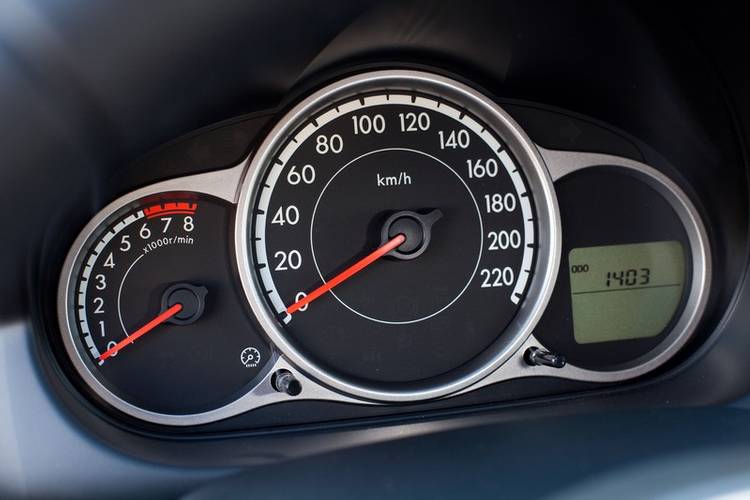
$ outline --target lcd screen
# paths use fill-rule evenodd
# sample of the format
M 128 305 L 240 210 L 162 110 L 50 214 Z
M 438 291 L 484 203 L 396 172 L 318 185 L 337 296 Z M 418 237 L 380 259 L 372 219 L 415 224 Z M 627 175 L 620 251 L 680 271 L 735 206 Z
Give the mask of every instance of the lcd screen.
M 685 259 L 683 247 L 679 241 L 661 241 L 644 243 L 578 248 L 572 249 L 569 254 L 569 264 L 574 334 L 575 341 L 580 344 L 587 344 L 657 336 L 668 326 L 682 298 L 685 278 Z

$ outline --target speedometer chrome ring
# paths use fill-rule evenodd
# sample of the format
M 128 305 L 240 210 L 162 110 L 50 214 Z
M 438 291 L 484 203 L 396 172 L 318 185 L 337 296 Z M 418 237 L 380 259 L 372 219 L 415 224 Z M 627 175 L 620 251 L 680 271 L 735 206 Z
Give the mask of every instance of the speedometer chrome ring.
M 536 147 L 514 120 L 489 98 L 452 79 L 422 71 L 390 70 L 360 74 L 331 84 L 298 103 L 275 126 L 254 154 L 241 185 L 235 232 L 236 253 L 244 292 L 262 327 L 282 353 L 301 370 L 331 388 L 368 400 L 402 402 L 442 397 L 471 386 L 501 366 L 529 336 L 551 294 L 560 259 L 560 220 L 552 182 Z M 350 159 L 369 151 L 400 146 L 434 154 L 462 173 L 482 202 L 484 227 L 467 219 L 468 204 L 462 202 L 453 184 L 439 180 L 440 172 L 430 160 L 393 153 L 346 170 L 352 174 L 337 180 L 335 196 L 326 195 L 325 223 L 311 227 L 312 200 L 319 198 L 322 186 Z M 477 263 L 464 257 L 484 248 L 481 267 L 466 294 L 453 306 L 421 325 L 398 325 L 398 320 L 431 308 L 456 290 L 457 277 Z M 358 318 L 328 293 L 334 288 L 364 310 L 376 310 L 397 324 L 391 326 Z M 311 261 L 311 243 L 302 239 L 303 232 L 326 247 L 323 285 Z

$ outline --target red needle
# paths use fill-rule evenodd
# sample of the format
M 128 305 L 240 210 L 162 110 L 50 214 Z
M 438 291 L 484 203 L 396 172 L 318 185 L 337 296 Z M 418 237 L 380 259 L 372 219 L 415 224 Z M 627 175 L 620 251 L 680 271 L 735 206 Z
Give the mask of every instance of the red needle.
M 343 282 L 350 278 L 405 242 L 407 238 L 402 234 L 398 234 L 390 240 L 368 255 L 346 269 L 307 295 L 288 307 L 285 312 L 292 314 Z
M 176 303 L 164 311 L 117 344 L 100 355 L 99 360 L 103 361 L 115 354 L 120 350 L 155 328 L 157 326 L 163 323 L 181 311 L 183 308 L 182 304 Z

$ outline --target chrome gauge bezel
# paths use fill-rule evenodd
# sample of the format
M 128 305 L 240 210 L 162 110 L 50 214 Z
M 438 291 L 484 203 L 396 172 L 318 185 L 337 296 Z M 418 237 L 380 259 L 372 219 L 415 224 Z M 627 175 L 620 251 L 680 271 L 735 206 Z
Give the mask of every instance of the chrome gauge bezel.
M 191 192 L 214 196 L 232 203 L 236 203 L 236 187 L 246 163 L 231 169 L 169 180 L 139 189 L 123 196 L 112 202 L 97 213 L 78 235 L 65 259 L 58 286 L 57 314 L 65 349 L 76 371 L 87 386 L 101 399 L 121 412 L 144 421 L 160 424 L 180 426 L 195 425 L 223 419 L 246 410 L 248 405 L 245 401 L 254 390 L 219 408 L 201 413 L 173 415 L 146 410 L 130 403 L 113 392 L 93 373 L 89 362 L 81 351 L 80 341 L 75 317 L 71 313 L 72 298 L 71 294 L 76 275 L 77 264 L 82 253 L 86 251 L 89 240 L 111 216 L 125 209 L 134 202 L 144 197 L 165 192 Z M 260 378 L 267 378 L 272 367 L 279 362 L 275 354 L 261 373 Z
M 487 377 L 512 356 L 529 335 L 540 318 L 551 295 L 559 266 L 561 242 L 559 213 L 551 178 L 535 145 L 513 119 L 492 100 L 460 82 L 431 73 L 409 70 L 385 70 L 359 74 L 333 83 L 308 96 L 283 116 L 256 150 L 240 187 L 235 233 L 237 263 L 244 291 L 254 314 L 274 345 L 299 369 L 330 388 L 366 400 L 384 402 L 409 402 L 443 397 L 462 390 Z M 253 246 L 249 244 L 251 215 L 262 177 L 276 153 L 293 131 L 306 122 L 318 112 L 340 100 L 378 90 L 422 92 L 460 105 L 492 128 L 505 142 L 524 171 L 537 210 L 537 252 L 531 281 L 524 300 L 516 316 L 506 330 L 510 340 L 495 352 L 485 354 L 485 360 L 475 369 L 450 380 L 423 389 L 385 390 L 346 380 L 329 372 L 296 348 L 288 339 L 260 293 L 260 283 L 252 267 L 255 256 Z
M 616 382 L 641 376 L 663 365 L 685 345 L 697 328 L 708 304 L 712 273 L 712 260 L 708 233 L 698 210 L 689 197 L 676 182 L 655 168 L 637 161 L 604 154 L 576 152 L 553 151 L 540 148 L 546 163 L 556 181 L 581 170 L 601 168 L 614 168 L 643 181 L 663 196 L 673 209 L 682 223 L 689 240 L 691 255 L 691 284 L 682 309 L 671 330 L 658 346 L 645 355 L 620 368 L 606 371 L 597 371 L 584 369 L 571 365 L 565 367 L 557 376 L 600 382 Z

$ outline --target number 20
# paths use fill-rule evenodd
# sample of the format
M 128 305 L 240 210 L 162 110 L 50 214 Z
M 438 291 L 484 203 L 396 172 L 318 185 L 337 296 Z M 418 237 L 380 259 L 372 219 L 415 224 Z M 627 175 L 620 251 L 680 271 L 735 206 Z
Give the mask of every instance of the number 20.
M 277 271 L 298 270 L 302 264 L 302 258 L 301 253 L 297 250 L 292 250 L 288 252 L 280 251 L 274 252 L 274 258 L 279 259 L 275 269 Z

